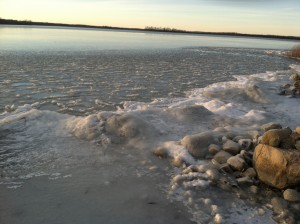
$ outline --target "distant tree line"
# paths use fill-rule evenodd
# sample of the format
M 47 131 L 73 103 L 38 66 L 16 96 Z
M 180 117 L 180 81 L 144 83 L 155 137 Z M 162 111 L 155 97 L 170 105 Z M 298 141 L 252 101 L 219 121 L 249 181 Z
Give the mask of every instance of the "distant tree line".
M 231 32 L 213 32 L 193 31 L 189 31 L 172 28 L 164 27 L 147 26 L 143 29 L 139 28 L 124 28 L 120 27 L 102 26 L 96 26 L 77 24 L 66 24 L 60 23 L 38 22 L 33 22 L 29 20 L 20 20 L 4 19 L 0 17 L 0 25 L 2 24 L 13 25 L 27 25 L 48 26 L 57 26 L 70 27 L 87 28 L 106 29 L 125 30 L 144 31 L 165 32 L 183 33 L 190 34 L 198 34 L 215 35 L 222 36 L 226 35 L 235 36 L 247 37 L 266 38 L 286 39 L 295 40 L 300 40 L 300 36 L 285 36 L 273 35 L 251 34 L 246 34 Z
M 189 31 L 177 29 L 174 28 L 164 27 L 146 26 L 144 30 L 150 31 L 154 31 L 169 32 L 183 32 L 185 33 Z

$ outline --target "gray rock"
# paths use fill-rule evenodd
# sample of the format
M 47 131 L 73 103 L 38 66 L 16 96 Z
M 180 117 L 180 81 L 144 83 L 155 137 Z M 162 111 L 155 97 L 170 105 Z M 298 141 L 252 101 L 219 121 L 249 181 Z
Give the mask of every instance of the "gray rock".
M 240 145 L 237 143 L 231 140 L 227 140 L 223 145 L 223 150 L 233 155 L 237 155 L 240 151 Z
M 250 167 L 251 168 L 245 169 L 247 170 L 243 172 L 243 175 L 250 178 L 254 178 L 258 175 L 257 174 L 254 168 Z
M 221 147 L 215 144 L 211 144 L 208 146 L 208 150 L 210 154 L 214 155 L 218 153 L 220 150 L 221 152 Z
M 231 173 L 234 171 L 230 168 L 229 164 L 225 163 L 224 162 L 221 166 L 220 164 L 220 170 L 221 170 L 227 173 Z
M 199 134 L 193 135 L 188 135 L 184 137 L 181 141 L 181 143 L 183 146 L 187 148 L 187 149 L 191 155 L 198 159 L 205 158 L 208 152 L 208 146 L 216 141 L 215 138 L 215 137 L 213 132 L 204 132 Z
M 230 157 L 227 161 L 227 162 L 233 170 L 242 171 L 245 167 L 246 164 L 244 159 L 243 159 L 238 156 L 234 156 Z
M 216 154 L 213 158 L 215 160 L 220 164 L 226 163 L 229 158 L 233 156 L 229 153 L 222 150 Z
M 248 177 L 240 177 L 242 178 L 238 178 L 237 181 L 239 185 L 252 185 L 253 183 L 253 181 Z
M 286 210 L 287 210 L 288 206 L 288 204 L 283 198 L 275 197 L 273 199 L 272 197 L 271 203 L 273 207 L 273 210 L 274 212 L 279 214 L 280 213 Z
M 253 185 L 252 184 L 249 188 L 249 191 L 254 194 L 257 194 L 259 192 L 259 188 L 257 186 Z
M 238 142 L 239 146 L 240 144 L 241 149 L 245 150 L 249 151 L 248 150 L 252 149 L 253 145 L 253 143 L 251 139 L 240 139 Z
M 295 202 L 299 202 L 300 200 L 300 193 L 297 191 L 293 189 L 288 189 L 283 192 L 283 196 L 285 200 Z
M 218 170 L 216 169 L 208 169 L 206 172 L 206 173 L 208 176 L 210 180 L 215 181 L 215 182 L 219 180 L 220 174 Z
M 239 143 L 237 142 L 241 139 L 244 139 L 246 137 L 242 136 L 238 136 L 240 135 L 236 136 L 232 139 L 233 141 Z
M 272 129 L 282 129 L 282 126 L 280 124 L 272 122 L 265 124 L 261 126 L 261 129 L 265 132 Z

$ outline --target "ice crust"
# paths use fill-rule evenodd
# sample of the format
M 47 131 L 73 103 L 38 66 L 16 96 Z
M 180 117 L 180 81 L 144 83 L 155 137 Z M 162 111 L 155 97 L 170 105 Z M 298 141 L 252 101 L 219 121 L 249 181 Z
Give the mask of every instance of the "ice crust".
M 186 135 L 190 135 L 212 130 L 219 127 L 235 132 L 241 133 L 258 128 L 261 124 L 272 121 L 293 127 L 300 125 L 300 106 L 299 99 L 278 95 L 279 87 L 289 81 L 290 71 L 278 71 L 244 76 L 236 76 L 236 81 L 215 83 L 204 88 L 194 89 L 186 93 L 186 98 L 170 98 L 156 99 L 150 103 L 140 102 L 123 102 L 123 108 L 116 111 L 103 111 L 84 117 L 61 114 L 57 112 L 33 109 L 37 104 L 20 106 L 14 112 L 6 112 L 0 115 L 0 136 L 6 136 L 8 129 L 18 140 L 18 145 L 14 146 L 9 150 L 17 149 L 18 153 L 6 154 L 2 155 L 1 167 L 7 167 L 3 170 L 9 179 L 2 181 L 0 185 L 6 185 L 12 189 L 21 188 L 23 181 L 12 185 L 14 179 L 18 178 L 24 181 L 40 176 L 48 176 L 50 180 L 56 181 L 62 177 L 72 177 L 70 173 L 55 174 L 52 169 L 64 167 L 72 167 L 104 161 L 106 163 L 115 162 L 114 158 L 105 155 L 105 151 L 107 147 L 111 150 L 121 150 L 127 149 L 122 156 L 129 160 L 134 155 L 140 157 L 140 161 L 147 160 L 151 157 L 153 148 L 160 147 L 164 148 L 169 158 L 175 161 L 182 161 L 190 165 L 201 165 L 203 161 L 197 160 L 191 156 L 185 147 L 180 144 L 180 140 Z M 184 178 L 192 180 L 183 184 L 183 188 L 197 187 L 207 189 L 210 183 L 206 174 L 199 174 L 199 177 L 188 175 Z M 23 152 L 21 144 L 29 147 L 37 138 L 39 143 L 38 150 L 34 149 Z M 196 212 L 200 211 L 194 208 L 191 212 L 196 222 L 201 223 L 204 217 L 197 219 Z M 290 65 L 292 71 L 300 72 L 300 65 Z M 193 204 L 192 199 L 186 200 L 179 198 L 178 200 Z M 178 191 L 184 191 L 185 189 L 179 189 L 176 184 L 172 187 Z M 220 220 L 222 217 L 216 212 L 216 219 Z M 157 170 L 151 167 L 157 166 L 150 166 L 149 170 Z M 10 164 L 18 164 L 14 168 Z

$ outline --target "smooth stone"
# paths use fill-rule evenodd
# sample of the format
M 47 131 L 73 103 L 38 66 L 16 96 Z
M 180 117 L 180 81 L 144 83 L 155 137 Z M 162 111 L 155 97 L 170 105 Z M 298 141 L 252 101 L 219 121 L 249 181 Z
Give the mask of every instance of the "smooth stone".
M 242 178 L 238 178 L 237 181 L 239 185 L 252 185 L 253 183 L 253 181 L 248 177 L 240 177 Z
M 273 211 L 277 213 L 280 213 L 286 210 L 287 210 L 288 206 L 288 204 L 283 198 L 275 197 L 271 199 L 271 203 L 273 207 Z
M 258 213 L 261 217 L 262 216 L 265 214 L 265 210 L 261 208 L 258 209 Z
M 300 135 L 300 126 L 297 126 L 295 130 L 296 133 Z
M 226 163 L 229 158 L 233 156 L 229 153 L 222 150 L 216 154 L 213 158 L 215 160 L 220 164 Z
M 259 188 L 257 186 L 253 185 L 252 184 L 249 188 L 249 191 L 254 194 L 257 194 L 259 192 Z
M 224 163 L 220 165 L 220 170 L 221 170 L 227 173 L 231 173 L 234 171 L 230 168 L 229 164 L 225 163 Z
M 237 143 L 231 140 L 227 140 L 223 145 L 223 150 L 233 155 L 237 155 L 240 151 L 240 145 Z
M 215 137 L 213 132 L 204 132 L 202 133 L 201 133 L 193 135 L 188 135 L 184 137 L 181 141 L 181 144 L 185 147 L 186 147 L 189 153 L 193 156 L 198 159 L 205 158 L 208 152 L 208 146 L 214 142 L 215 142 Z
M 240 139 L 238 142 L 239 146 L 240 144 L 241 149 L 248 150 L 249 150 L 253 147 L 253 143 L 251 139 Z
M 265 132 L 272 129 L 282 129 L 282 126 L 280 124 L 272 122 L 265 124 L 261 126 L 261 129 Z
M 300 140 L 296 141 L 295 148 L 298 150 L 300 150 L 300 141 L 298 141 Z
M 253 163 L 257 173 L 259 179 L 266 184 L 275 187 L 279 189 L 283 189 L 289 187 L 295 186 L 300 184 L 300 171 L 299 167 L 300 161 L 300 151 L 296 150 L 285 150 L 262 144 L 259 144 L 255 149 L 253 157 Z
M 220 176 L 220 174 L 218 170 L 216 169 L 208 169 L 206 172 L 206 173 L 210 180 L 214 181 L 218 181 Z
M 285 139 L 286 139 L 292 134 L 292 130 L 288 127 L 287 128 L 281 129 L 272 129 L 264 133 L 264 134 L 262 137 L 261 143 L 264 144 L 269 145 L 275 147 L 279 147 L 280 143 Z
M 253 139 L 257 139 L 260 135 L 259 131 L 255 130 L 251 131 L 248 132 L 248 133 L 252 138 Z
M 243 173 L 244 176 L 251 178 L 255 178 L 257 175 L 257 174 L 254 168 L 251 167 L 249 168 L 245 171 Z
M 237 142 L 241 139 L 248 139 L 248 137 L 244 136 L 236 136 L 232 139 L 233 141 L 239 143 Z
M 243 159 L 238 156 L 234 156 L 230 157 L 227 161 L 227 162 L 233 170 L 242 171 L 245 167 L 246 164 L 244 159 Z
M 295 202 L 299 202 L 300 200 L 300 193 L 297 191 L 293 189 L 288 189 L 284 191 L 283 194 L 284 199 L 288 201 Z
M 221 152 L 221 147 L 215 144 L 211 144 L 208 146 L 208 150 L 210 154 L 214 155 L 218 153 L 220 150 Z
M 162 147 L 158 147 L 153 150 L 153 154 L 161 158 L 167 158 L 168 156 L 168 150 L 166 148 Z

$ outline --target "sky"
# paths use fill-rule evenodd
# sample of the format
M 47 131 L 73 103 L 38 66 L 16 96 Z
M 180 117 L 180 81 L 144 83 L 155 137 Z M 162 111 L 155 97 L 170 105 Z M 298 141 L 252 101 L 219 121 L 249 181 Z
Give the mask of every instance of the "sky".
M 28 20 L 42 22 L 47 22 L 79 24 L 136 28 L 144 28 L 147 26 L 166 27 L 194 31 L 225 32 L 233 32 L 253 34 L 263 34 L 286 35 L 300 36 L 300 0 L 0 0 L 0 17 L 7 19 Z

